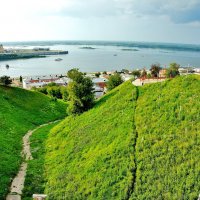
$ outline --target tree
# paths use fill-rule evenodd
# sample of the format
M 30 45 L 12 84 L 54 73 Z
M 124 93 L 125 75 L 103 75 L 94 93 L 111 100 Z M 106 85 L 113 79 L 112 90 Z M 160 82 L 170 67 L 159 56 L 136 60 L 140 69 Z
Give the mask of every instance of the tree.
M 23 79 L 21 75 L 20 77 L 20 81 L 21 83 Z
M 138 70 L 134 70 L 134 72 L 133 70 L 131 74 L 135 76 L 136 77 L 140 77 L 141 76 L 141 72 Z
M 67 74 L 67 78 L 68 77 L 74 81 L 74 82 L 81 83 L 82 82 L 84 78 L 84 74 L 81 72 L 78 71 L 80 70 L 76 68 L 72 68 L 74 69 L 69 70 Z
M 61 87 L 61 90 L 62 98 L 65 102 L 66 101 L 68 100 L 68 94 L 67 87 Z
M 107 72 L 105 71 L 102 72 L 104 73 L 102 74 L 107 75 Z
M 152 76 L 149 72 L 147 75 L 147 78 L 151 78 Z
M 99 72 L 95 73 L 95 76 L 98 78 L 101 74 L 102 73 Z
M 122 83 L 123 83 L 122 77 L 121 77 L 119 73 L 114 73 L 114 74 L 110 76 L 108 82 L 107 81 L 107 86 L 108 90 L 112 90 L 113 89 Z
M 158 77 L 159 77 L 159 72 L 161 69 L 160 64 L 158 63 L 154 63 L 156 64 L 152 64 L 150 69 L 152 77 L 155 77 L 153 78 Z
M 94 92 L 93 84 L 92 80 L 88 77 L 87 77 L 81 72 L 78 71 L 80 70 L 73 68 L 75 69 L 70 70 L 67 74 L 70 79 L 72 79 L 72 82 L 70 82 L 67 88 L 69 104 L 68 108 L 68 112 L 72 114 L 79 114 L 85 111 L 86 111 L 92 107 L 94 103 Z
M 129 74 L 129 70 L 125 69 L 122 69 L 121 72 L 125 74 Z
M 176 63 L 171 63 L 169 67 L 166 72 L 166 75 L 169 79 L 171 77 L 172 78 L 180 74 L 179 71 L 179 69 L 180 65 Z
M 6 76 L 2 76 L 1 78 L 0 76 L 0 84 L 3 85 L 7 86 L 11 84 L 12 83 L 12 79 L 11 81 L 10 77 Z
M 55 97 L 59 99 L 62 99 L 62 94 L 59 86 L 48 86 L 47 89 L 48 96 L 49 95 L 53 97 Z

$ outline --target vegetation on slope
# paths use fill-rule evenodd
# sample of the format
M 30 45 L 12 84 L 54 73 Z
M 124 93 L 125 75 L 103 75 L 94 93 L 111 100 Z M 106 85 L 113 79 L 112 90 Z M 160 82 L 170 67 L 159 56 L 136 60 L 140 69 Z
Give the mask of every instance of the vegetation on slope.
M 3 199 L 8 191 L 9 185 L 10 187 L 11 180 L 16 174 L 18 170 L 21 163 L 21 158 L 20 154 L 22 147 L 22 138 L 25 133 L 29 130 L 34 128 L 37 126 L 46 122 L 55 120 L 59 118 L 64 118 L 66 111 L 66 104 L 58 101 L 57 102 L 53 101 L 48 97 L 40 93 L 23 90 L 24 89 L 6 87 L 0 86 L 0 153 L 0 199 Z
M 39 135 L 35 135 L 32 141 L 36 141 L 35 148 L 36 148 L 47 140 L 46 171 L 45 175 L 39 177 L 37 173 L 38 165 L 41 164 L 42 172 L 44 162 L 40 159 L 44 158 L 45 152 L 43 148 L 34 153 L 40 161 L 32 165 L 28 175 L 27 182 L 31 182 L 31 176 L 34 176 L 33 190 L 43 193 L 46 186 L 45 193 L 49 194 L 49 199 L 120 199 L 131 199 L 135 200 L 150 199 L 164 199 L 168 200 L 183 199 L 192 200 L 197 199 L 200 189 L 200 108 L 200 76 L 188 76 L 186 77 L 179 77 L 165 82 L 148 85 L 136 88 L 132 86 L 130 82 L 127 82 L 113 90 L 101 99 L 93 109 L 77 117 L 69 117 L 53 129 L 47 138 L 47 137 L 48 127 L 43 134 L 40 130 Z M 27 190 L 26 196 L 31 194 L 32 186 Z
M 126 83 L 116 88 L 101 99 L 93 109 L 77 117 L 69 117 L 53 129 L 47 141 L 46 170 L 47 174 L 47 179 L 46 192 L 50 199 L 123 199 L 128 198 L 132 188 L 132 183 L 134 178 L 133 173 L 135 169 L 134 158 L 134 145 L 135 141 L 134 122 L 134 111 L 136 100 L 136 88 L 129 82 Z
M 140 88 L 140 96 L 137 102 L 137 106 L 136 110 L 135 119 L 138 135 L 136 150 L 137 164 L 136 181 L 134 191 L 131 199 L 162 199 L 171 200 L 184 199 L 190 200 L 197 199 L 200 191 L 200 80 L 199 76 L 187 76 L 183 77 L 179 77 L 170 81 L 145 86 Z
M 28 167 L 26 175 L 25 183 L 23 191 L 23 200 L 32 200 L 32 194 L 44 194 L 45 185 L 46 181 L 46 178 L 44 170 L 45 150 L 45 144 L 48 137 L 48 135 L 50 131 L 54 126 L 58 124 L 59 123 L 55 123 L 40 128 L 34 132 L 30 139 L 31 151 L 32 157 L 33 155 L 33 160 L 29 160 L 28 163 Z

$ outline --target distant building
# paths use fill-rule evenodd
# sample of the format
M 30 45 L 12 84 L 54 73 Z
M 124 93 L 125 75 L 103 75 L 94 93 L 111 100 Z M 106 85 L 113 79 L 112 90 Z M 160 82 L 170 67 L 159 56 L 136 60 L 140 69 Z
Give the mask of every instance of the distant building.
M 194 68 L 194 72 L 196 73 L 200 73 L 200 68 Z
M 121 74 L 122 79 L 125 81 L 127 81 L 134 78 L 134 76 L 129 74 Z
M 159 77 L 162 78 L 166 78 L 166 76 L 167 70 L 165 69 L 161 69 L 159 72 Z
M 57 75 L 51 75 L 49 76 L 36 76 L 28 77 L 24 78 L 22 82 L 23 82 L 23 88 L 28 90 L 34 88 L 32 87 L 40 88 L 46 86 L 50 83 L 56 83 L 57 85 L 66 86 L 68 85 L 71 80 L 72 79 L 70 79 L 66 77 L 60 77 Z M 92 81 L 94 85 L 93 87 L 94 89 L 95 97 L 98 98 L 102 96 L 106 91 L 106 82 L 109 81 L 105 78 L 93 78 Z
M 36 47 L 32 49 L 35 51 L 50 51 L 50 48 L 46 48 Z
M 58 75 L 52 75 L 48 76 L 38 76 L 28 77 L 23 79 L 23 88 L 26 89 L 30 89 L 34 87 L 38 88 L 43 87 L 49 84 L 50 83 L 56 83 L 57 85 L 61 85 L 66 86 L 70 81 L 70 79 L 66 77 L 62 77 L 61 79 Z
M 95 98 L 99 98 L 104 95 L 104 94 L 106 91 L 106 82 L 109 80 L 105 78 L 93 78 L 92 81 L 94 85 Z
M 4 49 L 2 44 L 0 44 L 0 53 L 4 53 Z
M 93 78 L 92 81 L 94 84 L 94 86 L 101 88 L 103 88 L 103 90 L 106 86 L 106 82 L 109 80 L 105 78 Z

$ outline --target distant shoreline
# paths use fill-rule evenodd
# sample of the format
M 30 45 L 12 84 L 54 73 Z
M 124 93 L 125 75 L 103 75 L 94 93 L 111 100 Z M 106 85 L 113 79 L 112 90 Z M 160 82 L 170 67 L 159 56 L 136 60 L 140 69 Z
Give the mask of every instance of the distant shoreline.
M 27 56 L 24 55 L 10 54 L 11 55 L 7 54 L 3 54 L 1 55 L 0 53 L 0 61 L 15 60 L 20 59 L 24 59 L 39 58 L 44 58 L 47 56 L 43 55 L 25 55 Z
M 97 48 L 91 47 L 80 47 L 79 49 L 94 50 Z
M 4 45 L 9 46 L 45 46 L 64 45 L 73 45 L 89 47 L 94 45 L 97 46 L 111 46 L 120 47 L 126 49 L 131 48 L 150 49 L 156 49 L 167 50 L 180 51 L 199 52 L 200 52 L 200 44 L 187 44 L 173 43 L 145 42 L 138 42 L 118 41 L 74 41 L 70 40 L 72 41 L 38 41 L 10 42 L 0 42 Z
M 5 50 L 5 52 L 1 53 L 0 54 L 0 61 L 11 60 L 22 59 L 39 58 L 45 58 L 46 56 L 53 55 L 59 55 L 68 54 L 68 51 L 51 50 L 43 51 L 45 50 L 41 51 L 30 50 L 22 49 L 18 49 L 16 50 Z M 7 53 L 8 52 L 10 53 Z

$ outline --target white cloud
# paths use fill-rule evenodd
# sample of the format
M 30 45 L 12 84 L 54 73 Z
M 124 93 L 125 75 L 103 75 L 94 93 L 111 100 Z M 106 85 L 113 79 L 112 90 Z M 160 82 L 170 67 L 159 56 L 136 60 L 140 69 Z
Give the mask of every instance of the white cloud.
M 77 18 L 98 17 L 120 16 L 129 15 L 139 16 L 158 15 L 164 15 L 168 16 L 175 22 L 183 22 L 200 21 L 200 14 L 198 14 L 200 9 L 200 4 L 199 0 L 159 0 L 84 0 L 37 0 L 0 0 L 1 6 L 0 18 L 14 18 L 35 17 L 35 18 L 47 15 L 56 16 L 64 16 Z
M 180 38 L 189 41 L 198 39 L 200 18 L 200 4 L 199 0 L 124 0 L 5 0 L 0 0 L 0 8 L 1 6 L 0 19 L 1 30 L 0 33 L 0 40 L 34 40 L 79 39 L 96 40 L 100 39 L 107 40 L 150 40 L 154 41 L 158 40 L 162 41 L 176 41 Z M 190 29 L 190 35 L 188 32 Z

